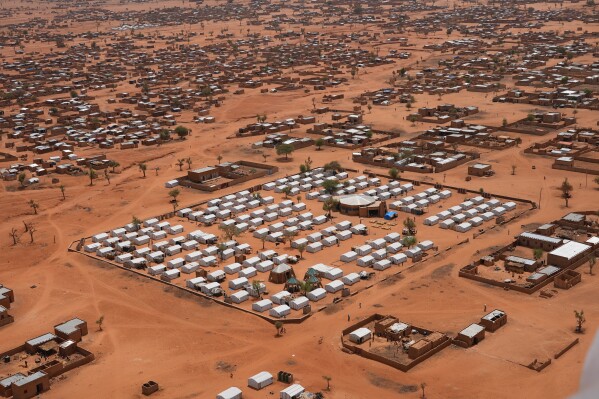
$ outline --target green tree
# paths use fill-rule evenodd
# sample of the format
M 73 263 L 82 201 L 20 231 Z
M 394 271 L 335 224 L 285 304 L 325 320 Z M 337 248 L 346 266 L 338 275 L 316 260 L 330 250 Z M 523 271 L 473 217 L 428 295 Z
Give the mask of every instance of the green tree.
M 320 152 L 322 146 L 325 144 L 325 140 L 323 138 L 319 138 L 315 141 L 315 145 Z
M 400 173 L 398 169 L 396 168 L 391 168 L 388 173 L 389 173 L 389 175 L 392 180 L 396 180 L 399 176 Z
M 543 254 L 543 250 L 540 248 L 536 248 L 534 249 L 533 250 L 533 256 L 535 260 L 538 260 L 542 258 Z
M 173 189 L 168 192 L 169 196 L 172 197 L 171 203 L 173 204 L 174 211 L 175 211 L 178 205 L 177 197 L 180 195 L 180 190 L 178 189 Z
M 561 197 L 565 200 L 565 204 L 567 208 L 569 205 L 569 200 L 571 197 L 571 193 L 573 189 L 573 186 L 569 183 L 567 178 L 565 178 L 559 188 L 562 194 Z
M 323 181 L 322 186 L 324 190 L 327 194 L 332 195 L 336 192 L 340 184 L 338 180 L 334 179 L 328 179 Z
M 139 163 L 138 166 L 139 169 L 142 173 L 144 178 L 146 177 L 147 165 L 144 163 Z
M 300 259 L 303 259 L 303 254 L 307 246 L 305 246 L 307 245 L 302 243 L 297 246 L 297 248 L 296 248 L 299 254 Z
M 253 280 L 251 284 L 252 288 L 258 298 L 262 299 L 262 281 L 258 280 Z
M 401 242 L 404 247 L 410 248 L 417 243 L 417 240 L 415 236 L 408 235 L 410 236 L 404 236 Z
M 327 163 L 323 166 L 323 170 L 325 171 L 338 172 L 344 170 L 338 161 L 332 161 Z
M 282 190 L 282 191 L 284 194 L 285 199 L 287 199 L 292 190 L 292 187 L 288 186 L 285 186 Z
M 138 218 L 136 216 L 132 216 L 132 220 L 131 222 L 135 227 L 136 232 L 138 229 L 139 231 L 140 226 L 142 225 L 142 221 Z
M 337 209 L 339 202 L 332 197 L 330 197 L 324 201 L 323 206 L 323 210 L 328 212 L 327 213 L 327 217 L 331 220 L 333 210 Z
M 287 160 L 289 155 L 293 153 L 294 149 L 293 145 L 289 144 L 281 144 L 276 147 L 276 151 L 277 155 L 285 155 L 285 159 Z
M 25 172 L 23 172 L 18 175 L 18 180 L 22 188 L 23 187 L 25 186 L 26 175 Z
M 407 217 L 403 222 L 404 227 L 410 231 L 410 232 L 414 232 L 416 227 L 416 223 L 414 219 Z
M 229 224 L 231 225 L 221 225 L 220 224 L 219 229 L 222 233 L 224 238 L 228 241 L 233 239 L 233 238 L 238 236 L 242 233 L 240 229 L 235 226 L 234 224 Z
M 112 172 L 115 173 L 115 169 L 121 165 L 118 162 L 114 161 L 110 161 L 108 166 L 112 168 Z
M 183 126 L 180 125 L 175 128 L 174 132 L 178 135 L 180 139 L 184 139 L 189 133 L 189 129 Z
M 87 173 L 90 180 L 90 186 L 91 186 L 95 185 L 93 183 L 94 179 L 95 179 L 98 177 L 96 171 L 90 167 L 88 170 L 88 173 Z
M 578 311 L 574 309 L 575 319 L 576 317 L 577 326 L 575 330 L 578 334 L 583 332 L 583 328 L 582 327 L 583 325 L 586 321 L 583 310 Z

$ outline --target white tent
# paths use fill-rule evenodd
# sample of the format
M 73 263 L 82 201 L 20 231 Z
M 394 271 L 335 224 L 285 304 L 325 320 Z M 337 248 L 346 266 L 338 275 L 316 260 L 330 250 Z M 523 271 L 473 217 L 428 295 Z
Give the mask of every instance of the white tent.
M 186 264 L 181 267 L 181 272 L 184 273 L 189 274 L 199 269 L 199 263 L 197 262 L 191 262 L 187 264 Z
M 385 270 L 392 266 L 390 265 L 392 264 L 390 260 L 386 259 L 383 259 L 378 261 L 373 264 L 373 269 L 381 271 L 384 270 Z
M 269 385 L 273 384 L 274 380 L 273 376 L 269 372 L 263 371 L 249 378 L 248 379 L 248 386 L 257 390 L 259 390 Z
M 230 295 L 232 302 L 238 304 L 243 302 L 249 299 L 249 294 L 248 292 L 244 290 L 240 290 L 240 291 L 234 293 Z
M 407 261 L 408 257 L 406 255 L 402 253 L 398 253 L 390 257 L 389 260 L 394 264 L 401 264 Z
M 279 305 L 284 304 L 284 301 L 290 298 L 291 298 L 291 294 L 287 291 L 284 290 L 272 295 L 271 298 L 272 302 Z
M 259 301 L 252 304 L 252 310 L 259 312 L 263 312 L 272 308 L 273 304 L 271 300 L 267 299 L 264 299 Z
M 216 396 L 216 399 L 241 399 L 242 397 L 242 392 L 239 388 L 235 387 L 231 387 L 223 391 Z
M 359 258 L 357 262 L 358 266 L 365 267 L 369 267 L 373 264 L 375 260 L 373 256 L 369 255 Z
M 351 262 L 357 259 L 358 258 L 358 254 L 356 252 L 352 251 L 349 251 L 341 255 L 340 260 L 346 263 Z
M 303 295 L 292 300 L 289 305 L 292 309 L 299 310 L 309 305 L 309 299 Z
M 360 281 L 360 277 L 358 273 L 353 272 L 349 274 L 343 277 L 342 277 L 341 281 L 346 285 L 352 285 Z
M 202 284 L 206 283 L 206 279 L 202 277 L 194 277 L 196 278 L 188 279 L 186 281 L 186 286 L 187 288 L 196 289 Z
M 363 327 L 356 330 L 355 330 L 349 334 L 349 340 L 355 343 L 360 344 L 367 341 L 371 338 L 372 334 L 372 332 L 367 328 Z
M 322 299 L 326 296 L 326 290 L 322 288 L 317 288 L 312 291 L 307 293 L 307 295 L 306 295 L 311 301 L 316 302 Z
M 294 384 L 290 386 L 281 391 L 280 392 L 280 399 L 297 399 L 305 390 L 301 385 L 297 384 Z
M 270 316 L 278 318 L 281 318 L 290 314 L 290 312 L 291 308 L 287 305 L 282 304 L 274 308 L 271 308 L 269 312 Z
M 239 277 L 235 279 L 229 281 L 229 287 L 230 289 L 235 290 L 239 289 L 244 286 L 248 284 L 248 279 L 244 277 Z
M 232 274 L 239 273 L 239 272 L 241 269 L 241 264 L 237 263 L 231 263 L 231 264 L 224 267 L 223 266 L 223 271 L 228 274 Z
M 344 283 L 340 280 L 335 280 L 326 284 L 324 288 L 327 292 L 331 293 L 335 293 L 343 289 L 344 287 Z

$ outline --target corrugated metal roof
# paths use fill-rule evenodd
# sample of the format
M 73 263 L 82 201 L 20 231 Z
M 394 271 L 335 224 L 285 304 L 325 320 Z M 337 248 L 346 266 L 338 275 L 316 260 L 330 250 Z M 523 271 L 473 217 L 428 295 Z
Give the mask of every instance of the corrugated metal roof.
M 37 346 L 50 341 L 57 338 L 54 334 L 50 333 L 46 333 L 46 334 L 40 336 L 32 339 L 26 342 L 28 344 L 32 346 Z
M 555 249 L 549 253 L 550 255 L 562 257 L 567 259 L 571 259 L 580 254 L 592 248 L 588 245 L 584 244 L 574 241 L 570 241 Z

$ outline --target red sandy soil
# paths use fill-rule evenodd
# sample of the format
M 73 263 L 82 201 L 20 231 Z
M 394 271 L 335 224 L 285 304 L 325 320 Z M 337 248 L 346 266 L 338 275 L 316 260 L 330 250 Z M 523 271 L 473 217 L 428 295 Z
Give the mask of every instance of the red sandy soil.
M 0 214 L 2 262 L 0 282 L 13 289 L 17 298 L 10 311 L 16 322 L 1 329 L 1 350 L 12 348 L 30 338 L 51 330 L 53 325 L 76 316 L 88 321 L 91 331 L 82 344 L 96 355 L 96 361 L 66 374 L 66 378 L 55 382 L 43 398 L 139 398 L 141 384 L 152 379 L 162 386 L 156 398 L 210 398 L 231 385 L 244 389 L 244 398 L 262 398 L 283 388 L 279 383 L 258 393 L 245 388 L 248 377 L 262 370 L 293 372 L 297 381 L 313 392 L 326 388 L 325 374 L 333 378 L 326 398 L 419 398 L 418 384 L 426 381 L 428 398 L 563 398 L 576 391 L 586 351 L 599 324 L 599 276 L 589 276 L 587 266 L 581 267 L 582 283 L 549 299 L 493 288 L 458 277 L 458 269 L 496 246 L 507 244 L 527 225 L 550 222 L 571 211 L 598 210 L 598 186 L 584 175 L 551 169 L 552 159 L 522 154 L 533 143 L 549 138 L 521 135 L 522 145 L 499 152 L 482 151 L 481 161 L 491 163 L 497 175 L 465 181 L 467 167 L 463 165 L 440 175 L 401 174 L 405 177 L 427 180 L 539 201 L 540 207 L 511 223 L 406 272 L 391 284 L 382 284 L 314 315 L 301 325 L 288 325 L 284 337 L 275 338 L 275 327 L 259 318 L 191 296 L 174 294 L 163 285 L 65 250 L 72 241 L 128 223 L 134 214 L 142 219 L 171 210 L 164 182 L 181 175 L 175 163 L 179 157 L 193 157 L 193 168 L 215 164 L 219 154 L 227 161 L 242 159 L 263 162 L 262 154 L 249 146 L 261 137 L 220 140 L 255 119 L 256 113 L 267 113 L 270 121 L 309 113 L 314 95 L 298 92 L 260 94 L 259 89 L 246 89 L 246 95 L 228 97 L 224 106 L 213 111 L 218 123 L 206 125 L 183 124 L 193 128 L 193 136 L 161 147 L 109 152 L 110 157 L 120 162 L 122 171 L 111 179 L 111 184 L 99 179 L 91 188 L 84 177 L 60 177 L 68 198 L 63 201 L 57 187 L 44 182 L 38 189 L 15 190 L 17 182 L 1 182 Z M 350 315 L 352 322 L 376 312 L 392 314 L 407 322 L 453 335 L 483 315 L 483 305 L 508 312 L 508 324 L 472 349 L 450 347 L 406 373 L 341 351 L 340 337 Z M 499 125 L 504 117 L 511 121 L 525 117 L 534 107 L 527 105 L 491 103 L 491 95 L 465 92 L 438 97 L 417 95 L 415 107 L 448 102 L 459 106 L 478 105 L 482 112 L 467 118 L 467 122 Z M 298 165 L 310 155 L 316 167 L 334 159 L 347 167 L 363 170 L 365 165 L 351 163 L 351 151 L 326 147 L 320 152 L 311 147 L 294 152 L 292 163 L 277 162 L 273 150 L 267 150 L 269 161 L 281 167 L 275 178 L 298 172 Z M 369 69 L 344 86 L 327 92 L 345 92 L 345 99 L 334 103 L 347 110 L 353 97 L 368 89 L 385 87 L 392 70 L 415 63 L 416 56 L 393 65 Z M 404 118 L 409 111 L 399 106 L 375 107 L 364 118 L 378 129 L 403 129 L 402 140 L 434 125 L 419 122 L 413 127 Z M 577 337 L 581 342 L 539 374 L 523 366 L 537 359 L 541 361 L 551 357 Z M 239 185 L 213 195 L 183 188 L 179 201 L 183 205 L 241 190 Z M 23 221 L 37 224 L 34 244 L 25 233 L 14 247 L 7 234 L 13 226 L 23 232 Z M 557 189 L 566 176 L 575 188 L 567 209 Z M 574 334 L 574 310 L 585 309 L 587 334 Z M 597 122 L 597 112 L 578 110 L 578 127 L 592 127 Z M 449 233 L 436 227 L 427 229 L 426 239 L 444 243 Z M 332 263 L 328 251 L 309 256 L 310 262 Z M 144 180 L 134 164 L 147 159 L 149 175 Z M 32 198 L 41 205 L 37 216 L 26 203 Z M 104 315 L 104 330 L 97 332 L 93 321 Z M 548 23 L 543 30 L 570 28 L 556 23 Z M 435 65 L 439 54 L 427 60 L 431 52 L 423 51 L 424 60 Z M 419 46 L 436 38 L 409 38 Z M 11 57 L 12 49 L 3 49 L 5 57 Z M 179 119 L 191 122 L 191 113 Z M 29 44 L 25 51 L 33 50 L 37 44 Z M 516 175 L 511 175 L 512 165 L 516 165 Z M 79 25 L 78 30 L 96 29 Z M 150 7 L 142 4 L 127 7 Z

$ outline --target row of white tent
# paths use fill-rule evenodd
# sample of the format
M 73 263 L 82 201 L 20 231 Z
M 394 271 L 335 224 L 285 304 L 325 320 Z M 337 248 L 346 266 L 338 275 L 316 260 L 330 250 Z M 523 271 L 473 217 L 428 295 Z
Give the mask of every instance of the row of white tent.
M 248 387 L 258 390 L 262 389 L 274 383 L 274 379 L 271 373 L 264 371 L 253 376 L 248 379 Z M 298 384 L 293 384 L 280 391 L 280 399 L 295 399 L 306 390 L 304 387 Z M 230 387 L 216 396 L 216 399 L 242 399 L 242 390 L 236 387 Z
M 357 261 L 357 265 L 363 267 L 371 267 L 375 270 L 385 270 L 394 264 L 397 265 L 402 264 L 410 258 L 418 257 L 423 252 L 434 248 L 434 241 L 426 240 L 418 243 L 412 247 L 400 252 L 403 246 L 399 240 L 399 233 L 390 233 L 384 238 L 376 239 L 355 248 L 341 255 L 340 260 L 346 263 Z
M 479 226 L 485 222 L 493 219 L 515 209 L 517 205 L 512 201 L 502 203 L 494 198 L 485 203 L 473 204 L 474 199 L 472 199 L 426 218 L 423 223 L 426 225 L 433 226 L 439 224 L 439 227 L 445 229 L 452 229 L 458 232 L 466 232 L 475 227 Z
M 389 208 L 392 209 L 410 213 L 415 208 L 421 208 L 428 207 L 429 205 L 437 203 L 443 199 L 451 198 L 452 192 L 448 189 L 440 191 L 435 188 L 429 188 L 416 194 L 404 197 L 390 204 Z

